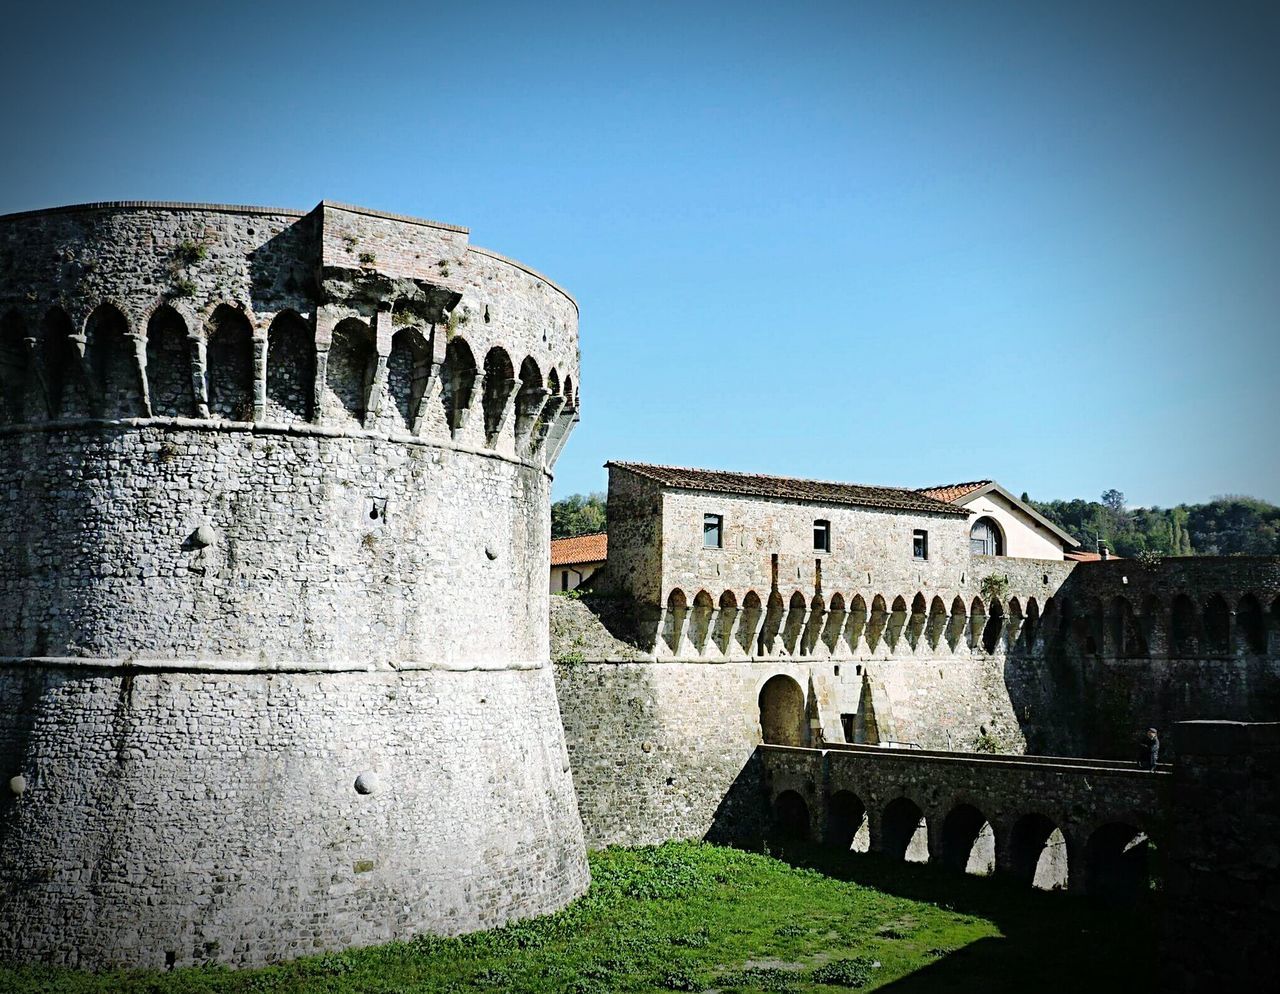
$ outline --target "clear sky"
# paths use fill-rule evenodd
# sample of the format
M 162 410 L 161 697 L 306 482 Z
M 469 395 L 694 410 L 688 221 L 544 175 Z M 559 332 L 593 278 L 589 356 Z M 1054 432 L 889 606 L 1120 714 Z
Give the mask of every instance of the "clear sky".
M 603 488 L 609 457 L 911 486 L 989 477 L 1039 498 L 1087 496 L 1116 486 L 1136 504 L 1167 504 L 1243 492 L 1280 502 L 1280 5 L 1272 2 L 848 3 L 338 3 L 12 4 L 0 40 L 0 99 L 7 143 L 0 164 L 0 212 L 101 199 L 168 199 L 310 207 L 323 197 L 468 225 L 473 242 L 519 258 L 565 285 L 581 303 L 583 421 L 558 464 L 557 495 Z

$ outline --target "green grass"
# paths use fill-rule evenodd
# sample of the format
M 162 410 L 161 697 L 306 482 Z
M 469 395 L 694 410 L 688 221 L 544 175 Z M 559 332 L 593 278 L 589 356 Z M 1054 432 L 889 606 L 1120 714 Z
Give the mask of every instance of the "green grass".
M 335 994 L 461 994 L 465 992 L 565 992 L 569 994 L 664 991 L 837 992 L 850 990 L 1023 992 L 1050 984 L 1055 990 L 1150 991 L 1155 970 L 1148 912 L 1110 910 L 1058 894 L 1044 894 L 864 855 L 832 855 L 807 846 L 787 851 L 787 860 L 697 843 L 673 843 L 659 847 L 608 850 L 592 854 L 593 884 L 589 893 L 563 912 L 456 939 L 430 938 L 304 959 L 264 969 L 237 971 L 211 968 L 94 974 L 52 968 L 0 970 L 0 991 L 58 994 L 122 991 L 140 994 L 192 994 L 210 992 L 331 992 Z

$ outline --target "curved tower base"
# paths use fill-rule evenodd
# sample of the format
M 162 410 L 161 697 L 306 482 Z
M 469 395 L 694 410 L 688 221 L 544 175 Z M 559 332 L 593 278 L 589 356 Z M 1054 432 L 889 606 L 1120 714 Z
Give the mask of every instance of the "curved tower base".
M 244 966 L 431 932 L 460 933 L 558 909 L 581 893 L 589 883 L 581 833 L 550 670 L 295 673 L 96 670 L 29 663 L 0 668 L 0 714 L 24 716 L 20 727 L 4 727 L 32 775 L 23 794 L 4 801 L 0 834 L 0 958 L 49 962 L 94 969 L 116 966 L 161 967 L 215 961 Z

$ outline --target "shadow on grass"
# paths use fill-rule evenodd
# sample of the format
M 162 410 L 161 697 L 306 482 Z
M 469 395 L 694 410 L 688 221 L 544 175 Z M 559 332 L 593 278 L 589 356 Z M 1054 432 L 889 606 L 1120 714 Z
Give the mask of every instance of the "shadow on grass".
M 1127 908 L 1056 892 L 1035 891 L 1006 879 L 965 875 L 934 865 L 906 863 L 874 854 L 843 853 L 809 843 L 783 844 L 773 855 L 792 866 L 811 869 L 833 878 L 989 921 L 999 928 L 1003 936 L 980 939 L 958 948 L 931 950 L 937 961 L 878 989 L 898 993 L 935 991 L 1024 992 L 1037 989 L 1146 992 L 1154 990 L 1158 974 L 1154 924 L 1158 917 L 1153 899 Z

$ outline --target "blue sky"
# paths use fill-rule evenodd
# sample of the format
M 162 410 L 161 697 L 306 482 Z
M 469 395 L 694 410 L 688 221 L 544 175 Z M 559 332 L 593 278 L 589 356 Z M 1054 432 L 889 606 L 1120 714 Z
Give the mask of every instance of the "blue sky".
M 618 458 L 910 486 L 989 477 L 1039 498 L 1089 496 L 1117 486 L 1136 504 L 1167 504 L 1243 492 L 1280 502 L 1280 316 L 1280 7 L 1271 3 L 964 3 L 330 4 L 22 4 L 0 38 L 0 90 L 8 141 L 0 169 L 0 212 L 100 199 L 173 199 L 308 207 L 324 197 L 468 225 L 474 242 L 527 261 L 570 289 L 581 303 L 583 421 L 557 466 L 557 495 L 603 488 L 605 459 Z

